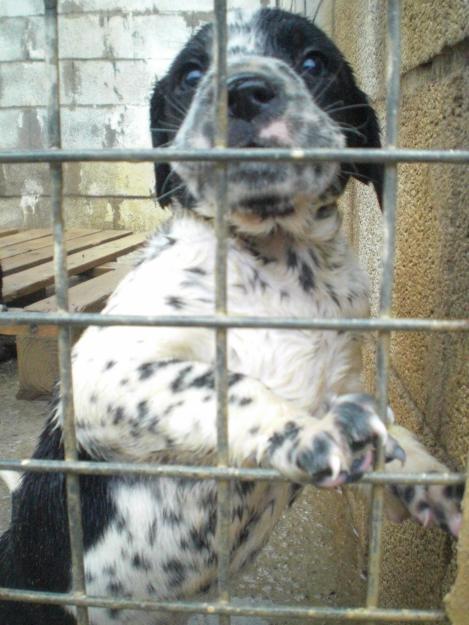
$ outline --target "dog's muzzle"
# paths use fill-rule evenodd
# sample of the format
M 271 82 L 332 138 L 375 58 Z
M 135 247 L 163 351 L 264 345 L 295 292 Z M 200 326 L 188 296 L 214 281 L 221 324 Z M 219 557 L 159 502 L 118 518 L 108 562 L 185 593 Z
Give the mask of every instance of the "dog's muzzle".
M 302 79 L 285 62 L 273 58 L 255 57 L 230 65 L 228 72 L 227 88 L 228 94 L 228 146 L 239 148 L 271 148 L 344 147 L 344 137 L 332 119 L 318 107 Z M 338 165 L 334 163 L 233 162 L 228 164 L 228 202 L 230 210 L 255 214 L 261 219 L 287 216 L 296 210 L 296 197 L 301 197 L 301 208 L 305 207 L 305 198 L 317 204 L 320 198 L 331 186 L 338 173 Z M 215 132 L 213 116 L 206 116 L 214 107 L 213 73 L 208 73 L 200 83 L 188 113 L 175 139 L 174 146 L 178 148 L 210 148 L 213 144 Z M 214 166 L 209 163 L 178 163 L 173 166 L 198 201 L 214 202 Z

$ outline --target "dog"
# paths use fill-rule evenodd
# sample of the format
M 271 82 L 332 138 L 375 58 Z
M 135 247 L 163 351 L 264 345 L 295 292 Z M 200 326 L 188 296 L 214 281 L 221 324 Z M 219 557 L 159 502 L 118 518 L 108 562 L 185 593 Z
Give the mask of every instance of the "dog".
M 391 471 L 446 471 L 408 431 L 393 424 L 388 431 L 379 416 L 372 397 L 364 393 L 360 379 L 360 342 L 353 332 L 233 328 L 228 331 L 228 396 L 230 461 L 234 466 L 274 467 L 290 480 L 284 483 L 234 482 L 232 487 L 231 574 L 241 572 L 259 553 L 280 516 L 294 501 L 305 483 L 331 488 L 359 479 L 371 466 L 377 439 L 383 442 Z M 244 316 L 348 318 L 368 316 L 368 282 L 340 231 L 341 217 L 336 203 L 350 177 L 372 185 L 381 200 L 383 169 L 379 164 L 232 162 L 227 165 L 228 192 L 225 209 L 229 225 L 227 261 L 228 313 Z M 214 464 L 217 448 L 214 332 L 206 328 L 110 327 L 88 327 L 72 351 L 73 387 L 79 455 L 83 460 Z M 254 13 L 230 12 L 227 44 L 228 146 L 245 148 L 380 147 L 378 120 L 364 93 L 357 87 L 351 68 L 329 38 L 308 19 L 276 9 L 262 9 Z M 204 596 L 217 581 L 217 487 L 215 481 L 165 478 L 81 476 L 86 584 L 88 595 L 162 600 Z M 111 296 L 102 314 L 168 315 L 209 315 L 214 312 L 215 166 L 208 162 L 156 163 L 156 189 L 162 205 L 171 206 L 174 216 L 149 240 L 138 262 Z M 63 592 L 71 589 L 70 555 L 63 475 L 26 473 L 14 490 L 12 524 L 0 540 L 0 586 Z M 214 70 L 212 56 L 213 26 L 205 25 L 194 35 L 153 90 L 150 118 L 154 147 L 208 148 L 214 145 Z M 461 488 L 437 486 L 395 486 L 388 494 L 394 520 L 409 516 L 426 526 L 435 523 L 457 536 L 461 520 Z M 9 625 L 75 624 L 74 609 L 0 601 L 0 622 Z M 182 623 L 186 619 L 144 611 L 89 608 L 91 625 Z M 55 404 L 41 436 L 33 458 L 63 459 L 62 416 Z

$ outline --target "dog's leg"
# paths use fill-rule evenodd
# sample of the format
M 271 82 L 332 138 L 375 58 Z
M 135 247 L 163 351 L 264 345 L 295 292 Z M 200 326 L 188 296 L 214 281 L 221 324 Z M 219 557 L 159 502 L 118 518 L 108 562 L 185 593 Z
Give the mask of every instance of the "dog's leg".
M 461 502 L 464 492 L 463 485 L 454 486 L 436 485 L 425 486 L 421 485 L 396 485 L 391 486 L 387 493 L 386 500 L 386 511 L 389 518 L 394 521 L 399 522 L 410 516 L 425 527 L 435 524 L 457 536 L 461 525 Z M 418 442 L 412 433 L 400 426 L 394 425 L 390 429 L 391 434 L 399 443 L 405 451 L 406 457 L 404 464 L 394 461 L 387 464 L 386 469 L 393 472 L 449 472 L 448 468 L 429 453 L 422 444 Z
M 197 461 L 213 454 L 216 449 L 216 407 L 215 374 L 212 366 L 204 363 L 174 360 L 141 363 L 129 376 L 128 363 L 114 363 L 99 378 L 99 395 L 78 387 L 74 396 L 80 396 L 80 403 L 77 407 L 77 433 L 80 444 L 91 453 L 110 459 L 132 459 L 138 461 L 149 461 L 164 456 Z M 387 439 L 386 429 L 375 411 L 373 400 L 368 395 L 348 395 L 337 398 L 323 415 L 312 415 L 277 396 L 259 381 L 238 373 L 229 373 L 228 378 L 229 434 L 231 461 L 239 466 L 247 463 L 274 467 L 294 481 L 311 481 L 322 486 L 334 486 L 345 481 L 350 474 L 359 474 L 370 466 L 371 449 L 378 438 Z M 118 385 L 124 377 L 125 387 Z

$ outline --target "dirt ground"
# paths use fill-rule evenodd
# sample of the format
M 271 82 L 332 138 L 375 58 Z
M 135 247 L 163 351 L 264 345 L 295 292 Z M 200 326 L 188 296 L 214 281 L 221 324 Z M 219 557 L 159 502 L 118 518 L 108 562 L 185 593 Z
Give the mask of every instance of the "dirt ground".
M 355 535 L 350 527 L 349 541 L 337 541 L 334 526 L 348 519 L 338 519 L 336 513 L 341 508 L 336 501 L 340 494 L 320 491 L 308 487 L 300 499 L 278 525 L 270 541 L 253 568 L 249 570 L 234 584 L 233 595 L 254 601 L 282 603 L 337 606 L 342 605 L 359 605 L 363 597 L 364 581 L 357 567 L 356 554 L 358 550 Z M 16 399 L 17 381 L 16 360 L 0 363 L 0 458 L 27 458 L 31 453 L 48 409 L 48 401 L 28 401 Z M 10 497 L 4 484 L 0 479 L 0 533 L 8 526 L 10 512 Z M 287 625 L 290 621 L 269 621 L 262 619 L 232 618 L 232 625 L 268 625 L 272 623 Z M 216 618 L 193 617 L 189 625 L 216 625 Z M 300 624 L 300 620 L 290 622 Z

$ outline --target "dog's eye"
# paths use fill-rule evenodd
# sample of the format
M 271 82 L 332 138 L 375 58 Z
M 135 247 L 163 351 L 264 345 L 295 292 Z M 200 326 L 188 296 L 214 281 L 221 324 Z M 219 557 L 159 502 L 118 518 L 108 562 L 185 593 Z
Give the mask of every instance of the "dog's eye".
M 188 87 L 193 88 L 197 85 L 203 76 L 203 72 L 198 66 L 192 65 L 185 70 L 182 75 L 182 81 L 184 85 Z
M 313 76 L 320 76 L 325 72 L 327 64 L 327 60 L 321 53 L 317 52 L 311 52 L 303 59 L 301 67 L 303 73 Z

